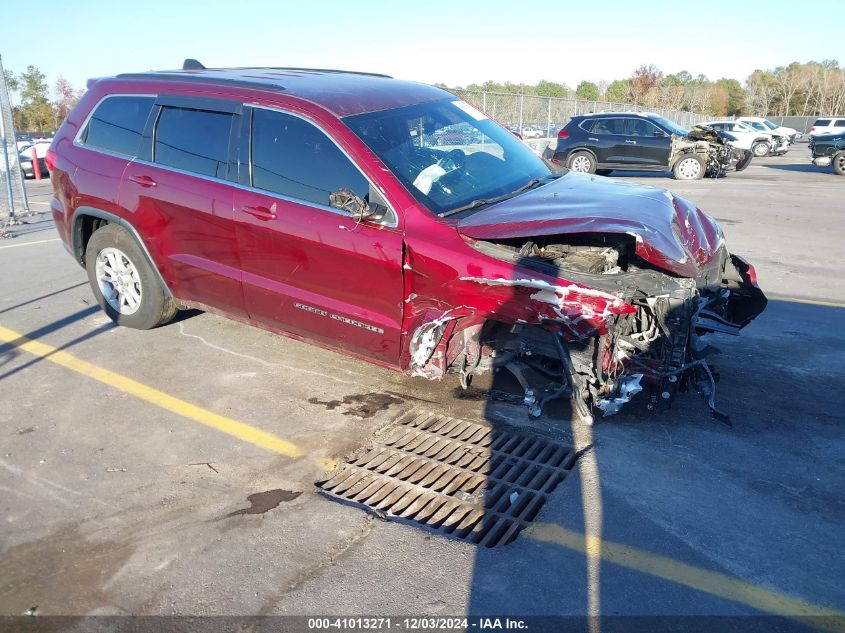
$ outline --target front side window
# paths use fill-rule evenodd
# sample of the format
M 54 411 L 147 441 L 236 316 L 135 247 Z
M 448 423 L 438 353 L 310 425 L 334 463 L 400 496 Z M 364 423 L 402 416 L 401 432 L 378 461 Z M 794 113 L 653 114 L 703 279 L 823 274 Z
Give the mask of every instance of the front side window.
M 657 127 L 648 121 L 640 119 L 629 119 L 628 136 L 655 136 L 658 131 L 659 131 Z
M 673 122 L 661 116 L 651 116 L 650 118 L 654 123 L 673 134 L 683 137 L 689 134 L 689 130 L 688 130 Z
M 82 144 L 93 147 L 128 156 L 136 156 L 147 120 L 155 101 L 154 96 L 113 96 L 105 99 L 96 107 L 79 139 Z
M 226 178 L 228 165 L 228 150 L 233 114 L 166 106 L 161 110 L 155 132 L 153 161 L 158 164 L 166 165 L 201 175 L 219 178 Z
M 255 108 L 252 117 L 251 151 L 252 167 L 252 186 L 271 192 L 323 206 L 330 206 L 330 194 L 341 189 L 348 189 L 368 202 L 369 182 L 332 140 L 311 123 L 297 116 L 276 111 Z
M 839 119 L 834 122 L 834 126 L 837 127 L 845 127 L 845 119 Z
M 468 103 L 453 98 L 346 117 L 343 121 L 379 158 L 416 199 L 436 214 L 444 214 L 457 210 L 469 204 L 512 193 L 534 180 L 549 176 L 552 170 L 511 132 L 501 127 Z

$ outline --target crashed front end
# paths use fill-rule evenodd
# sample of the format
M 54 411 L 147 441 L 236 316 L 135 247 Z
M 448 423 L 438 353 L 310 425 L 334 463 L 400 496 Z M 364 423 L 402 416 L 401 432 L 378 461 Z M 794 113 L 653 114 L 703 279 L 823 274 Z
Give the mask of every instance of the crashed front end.
M 707 338 L 714 333 L 735 335 L 764 310 L 767 300 L 757 284 L 755 269 L 740 257 L 728 253 L 720 227 L 691 204 L 664 191 L 570 174 L 541 194 L 505 203 L 488 217 L 473 218 L 458 229 L 466 243 L 481 256 L 509 264 L 510 275 L 482 274 L 472 266 L 454 282 L 460 301 L 445 309 L 432 310 L 410 339 L 413 373 L 434 377 L 445 371 L 459 374 L 465 388 L 475 375 L 508 370 L 522 387 L 521 400 L 532 416 L 539 416 L 549 401 L 569 397 L 579 418 L 592 424 L 594 410 L 610 416 L 642 391 L 650 410 L 668 407 L 678 391 L 693 388 L 701 394 L 716 418 L 728 420 L 715 404 L 715 375 L 707 359 L 714 350 Z M 641 213 L 635 221 L 618 213 L 619 200 Z M 603 211 L 586 212 L 603 200 Z M 565 190 L 571 193 L 563 207 L 560 201 Z M 417 261 L 407 267 L 417 269 Z
M 718 134 L 714 128 L 704 125 L 699 125 L 690 130 L 689 134 L 682 137 L 675 135 L 671 137 L 669 164 L 674 165 L 683 155 L 694 154 L 700 156 L 705 164 L 705 175 L 712 177 L 718 177 L 729 171 L 742 171 L 752 159 L 753 155 L 750 151 L 734 147 Z

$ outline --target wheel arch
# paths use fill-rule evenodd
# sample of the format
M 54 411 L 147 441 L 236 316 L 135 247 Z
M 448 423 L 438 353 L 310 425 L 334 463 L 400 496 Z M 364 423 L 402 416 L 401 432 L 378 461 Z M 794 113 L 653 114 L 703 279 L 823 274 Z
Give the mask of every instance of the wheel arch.
M 85 266 L 85 253 L 88 242 L 95 231 L 106 224 L 116 224 L 125 229 L 136 243 L 156 276 L 167 297 L 172 298 L 173 294 L 154 261 L 146 245 L 134 227 L 124 219 L 114 214 L 93 207 L 79 206 L 74 214 L 71 229 L 73 255 L 80 265 Z

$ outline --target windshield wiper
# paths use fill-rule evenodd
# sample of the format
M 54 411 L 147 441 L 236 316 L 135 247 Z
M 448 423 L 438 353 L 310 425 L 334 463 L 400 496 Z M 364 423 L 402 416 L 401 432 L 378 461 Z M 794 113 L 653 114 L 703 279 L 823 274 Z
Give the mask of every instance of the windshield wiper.
M 499 196 L 488 198 L 477 199 L 469 203 L 442 213 L 439 217 L 446 217 L 477 208 L 505 200 L 513 197 L 529 189 L 533 188 L 550 180 L 556 179 L 562 176 L 562 174 L 553 173 L 542 177 L 533 179 L 515 190 Z

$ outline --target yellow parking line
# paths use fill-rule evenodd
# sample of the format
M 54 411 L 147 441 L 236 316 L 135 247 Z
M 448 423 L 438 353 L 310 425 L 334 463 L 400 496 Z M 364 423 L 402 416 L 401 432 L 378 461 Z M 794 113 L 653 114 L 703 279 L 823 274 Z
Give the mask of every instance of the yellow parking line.
M 25 242 L 6 245 L 0 247 L 0 249 L 5 249 L 33 245 L 46 243 L 60 241 L 60 238 L 54 238 L 50 239 L 40 240 L 35 241 Z
M 293 444 L 272 434 L 247 424 L 212 412 L 117 373 L 80 359 L 68 353 L 47 344 L 32 340 L 10 329 L 0 326 L 0 341 L 71 370 L 176 414 L 278 454 L 293 458 L 303 457 L 303 451 Z
M 586 554 L 600 556 L 602 560 L 633 570 L 660 578 L 731 601 L 740 603 L 770 614 L 791 618 L 800 618 L 803 623 L 839 633 L 845 632 L 845 613 L 813 604 L 797 598 L 759 587 L 724 574 L 703 569 L 620 543 L 604 541 L 598 537 L 569 530 L 558 525 L 543 523 L 534 526 L 522 533 L 538 541 L 555 544 Z

